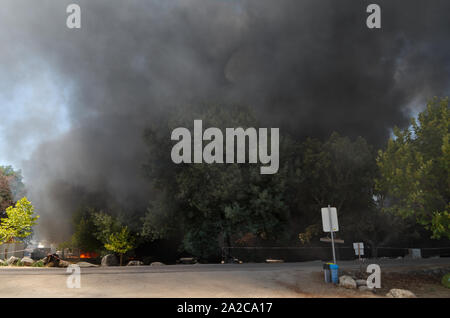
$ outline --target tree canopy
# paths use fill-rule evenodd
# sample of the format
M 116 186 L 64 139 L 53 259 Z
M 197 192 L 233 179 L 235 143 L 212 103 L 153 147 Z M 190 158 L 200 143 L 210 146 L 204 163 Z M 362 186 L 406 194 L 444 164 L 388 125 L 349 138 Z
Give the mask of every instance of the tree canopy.
M 7 218 L 0 218 L 0 243 L 6 243 L 11 241 L 15 239 L 22 239 L 26 238 L 32 234 L 32 227 L 37 224 L 36 220 L 40 217 L 34 214 L 34 208 L 30 201 L 25 197 L 18 201 L 14 207 L 7 207 L 6 212 Z
M 450 237 L 450 113 L 448 98 L 440 100 L 436 98 L 429 102 L 426 109 L 418 115 L 418 119 L 412 119 L 411 126 L 405 129 L 395 128 L 393 137 L 389 140 L 386 150 L 379 152 L 378 163 L 381 176 L 377 180 L 377 186 L 378 190 L 385 193 L 390 201 L 386 209 L 404 217 L 412 216 L 421 224 L 433 231 L 433 238 Z

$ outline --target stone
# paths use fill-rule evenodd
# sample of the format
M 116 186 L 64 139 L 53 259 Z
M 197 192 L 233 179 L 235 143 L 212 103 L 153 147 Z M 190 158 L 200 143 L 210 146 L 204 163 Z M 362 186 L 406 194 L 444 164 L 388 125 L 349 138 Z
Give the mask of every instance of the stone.
M 79 262 L 75 265 L 77 265 L 81 268 L 94 267 L 98 267 L 98 265 L 93 264 L 86 262 Z
M 181 258 L 179 259 L 179 263 L 186 264 L 195 264 L 196 262 L 195 258 L 189 257 L 185 257 L 187 258 Z
M 141 261 L 136 260 L 132 260 L 128 262 L 127 266 L 141 266 L 145 264 Z
M 71 263 L 68 263 L 70 262 L 64 260 L 60 260 L 58 266 L 59 267 L 65 268 L 71 265 Z
M 6 259 L 6 264 L 8 265 L 12 265 L 18 261 L 19 259 L 18 257 L 12 256 L 7 260 Z
M 161 266 L 166 265 L 164 263 L 160 262 L 153 262 L 149 265 L 152 266 Z
M 362 279 L 358 279 L 355 281 L 358 287 L 361 286 L 365 286 L 367 285 L 367 281 Z
M 266 263 L 284 263 L 284 260 L 278 259 L 266 259 Z
M 416 298 L 416 295 L 412 292 L 408 290 L 402 289 L 391 289 L 386 295 L 387 297 L 394 298 Z
M 112 254 L 108 254 L 103 257 L 101 261 L 101 266 L 117 266 L 119 265 L 119 261 L 116 255 Z
M 23 257 L 21 260 L 22 264 L 25 266 L 32 266 L 34 264 L 34 260 L 29 257 Z
M 339 286 L 350 289 L 356 289 L 357 287 L 357 285 L 355 281 L 352 277 L 346 275 L 342 275 L 344 276 L 339 277 Z
M 358 287 L 359 290 L 363 292 L 369 291 L 372 292 L 375 290 L 372 288 L 367 287 L 369 286 L 362 285 Z

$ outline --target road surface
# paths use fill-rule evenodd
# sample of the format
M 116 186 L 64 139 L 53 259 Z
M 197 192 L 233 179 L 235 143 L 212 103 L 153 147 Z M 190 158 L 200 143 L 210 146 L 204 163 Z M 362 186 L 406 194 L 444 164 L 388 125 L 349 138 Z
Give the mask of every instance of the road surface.
M 206 264 L 184 265 L 145 266 L 131 267 L 107 267 L 81 268 L 80 288 L 68 289 L 66 283 L 69 276 L 65 269 L 57 268 L 0 267 L 0 297 L 187 297 L 216 297 L 220 298 L 235 297 L 358 297 L 362 296 L 353 290 L 337 290 L 322 282 L 322 261 L 313 262 L 270 264 Z M 366 265 L 373 263 L 379 264 L 382 270 L 401 271 L 408 269 L 434 266 L 438 267 L 450 266 L 450 258 L 407 260 L 380 260 L 366 261 Z M 339 263 L 341 269 L 358 269 L 360 264 L 356 261 L 344 261 Z M 366 297 L 374 297 L 369 292 Z

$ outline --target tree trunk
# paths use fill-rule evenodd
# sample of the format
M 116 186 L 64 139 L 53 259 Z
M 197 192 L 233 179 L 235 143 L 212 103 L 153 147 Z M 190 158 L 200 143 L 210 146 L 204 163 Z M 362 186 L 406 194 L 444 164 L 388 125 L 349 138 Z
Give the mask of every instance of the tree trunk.
M 370 256 L 373 258 L 377 258 L 378 256 L 378 250 L 377 246 L 374 242 L 370 241 L 368 243 L 370 244 L 371 248 L 372 255 Z
M 120 266 L 122 266 L 123 254 L 120 254 Z

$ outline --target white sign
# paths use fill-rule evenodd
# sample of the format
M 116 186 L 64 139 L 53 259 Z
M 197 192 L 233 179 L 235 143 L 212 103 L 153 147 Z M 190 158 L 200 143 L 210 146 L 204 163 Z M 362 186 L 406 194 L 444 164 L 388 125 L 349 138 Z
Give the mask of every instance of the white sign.
M 361 242 L 356 242 L 358 243 L 353 243 L 353 247 L 355 251 L 355 254 L 358 255 L 364 255 L 364 244 Z
M 334 207 L 329 207 L 331 208 L 326 207 L 321 209 L 322 218 L 323 230 L 325 232 L 331 232 L 331 228 L 333 232 L 335 232 L 339 231 L 338 221 L 337 214 L 337 209 Z M 331 212 L 331 216 L 330 218 L 329 208 Z

